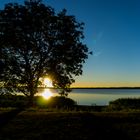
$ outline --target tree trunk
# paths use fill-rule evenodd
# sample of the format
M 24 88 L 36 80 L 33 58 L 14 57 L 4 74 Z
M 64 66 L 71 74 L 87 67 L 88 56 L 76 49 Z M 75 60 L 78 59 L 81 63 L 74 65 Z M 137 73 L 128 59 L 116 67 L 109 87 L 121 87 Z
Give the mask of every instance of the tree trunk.
M 34 107 L 35 105 L 34 100 L 34 96 L 35 94 L 33 89 L 32 91 L 31 89 L 30 94 L 28 97 L 28 107 Z

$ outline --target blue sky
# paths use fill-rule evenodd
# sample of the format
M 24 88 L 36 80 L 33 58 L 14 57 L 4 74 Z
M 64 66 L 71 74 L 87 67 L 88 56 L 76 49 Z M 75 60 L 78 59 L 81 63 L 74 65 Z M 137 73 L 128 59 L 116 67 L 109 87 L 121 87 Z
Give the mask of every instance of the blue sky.
M 140 86 L 140 0 L 43 0 L 43 2 L 53 7 L 56 11 L 60 11 L 61 9 L 66 8 L 68 12 L 68 14 L 75 15 L 78 21 L 81 21 L 85 23 L 85 27 L 84 31 L 85 39 L 84 41 L 87 45 L 92 52 L 93 50 L 93 55 L 88 57 L 89 58 L 84 65 L 83 70 L 83 75 L 79 77 L 76 77 L 76 83 L 72 86 L 90 86 L 88 87 L 105 86 L 109 87 L 112 86 Z M 23 0 L 1 0 L 1 7 L 3 7 L 4 3 L 11 2 L 16 2 L 23 3 Z

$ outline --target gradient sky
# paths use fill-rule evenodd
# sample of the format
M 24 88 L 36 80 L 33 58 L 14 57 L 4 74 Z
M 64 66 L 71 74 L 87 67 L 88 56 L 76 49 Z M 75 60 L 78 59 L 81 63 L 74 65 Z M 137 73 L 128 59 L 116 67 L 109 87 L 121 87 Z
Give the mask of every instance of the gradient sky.
M 83 75 L 76 78 L 76 82 L 72 86 L 89 87 L 96 87 L 129 86 L 140 86 L 140 0 L 43 0 L 44 3 L 49 5 L 55 9 L 56 11 L 60 11 L 61 9 L 66 8 L 68 12 L 68 14 L 76 16 L 77 20 L 85 23 L 85 27 L 84 32 L 85 38 L 84 43 L 86 43 L 90 50 L 93 51 L 93 55 L 88 57 L 89 58 L 84 65 L 83 70 Z M 0 7 L 3 7 L 4 3 L 11 2 L 16 2 L 23 3 L 23 0 L 0 0 Z

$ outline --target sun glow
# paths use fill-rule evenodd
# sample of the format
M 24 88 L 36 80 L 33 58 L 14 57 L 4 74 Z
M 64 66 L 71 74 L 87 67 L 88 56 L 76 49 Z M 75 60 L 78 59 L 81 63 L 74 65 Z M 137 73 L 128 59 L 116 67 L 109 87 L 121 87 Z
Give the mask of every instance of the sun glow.
M 52 91 L 51 93 L 50 89 L 45 89 L 43 93 L 42 92 L 42 97 L 45 99 L 49 99 L 52 95 L 53 97 Z
M 47 87 L 53 87 L 51 79 L 47 78 L 44 78 L 44 85 Z

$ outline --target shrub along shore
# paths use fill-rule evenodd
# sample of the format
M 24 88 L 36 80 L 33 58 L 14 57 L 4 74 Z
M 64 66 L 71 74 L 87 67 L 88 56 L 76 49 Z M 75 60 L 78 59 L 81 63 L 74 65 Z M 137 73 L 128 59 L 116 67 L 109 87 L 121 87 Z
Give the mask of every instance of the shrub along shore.
M 99 111 L 97 112 L 106 111 L 123 111 L 140 110 L 140 98 L 125 98 L 119 99 L 112 101 L 109 102 L 109 105 L 102 106 L 92 105 L 79 105 L 73 100 L 67 97 L 62 96 L 58 96 L 52 97 L 51 98 L 47 100 L 45 99 L 41 96 L 35 96 L 34 98 L 34 102 L 33 107 L 43 108 L 47 109 L 51 108 L 62 109 L 82 111 Z M 24 96 L 20 95 L 0 95 L 0 107 L 5 107 L 24 108 L 28 108 L 28 98 Z

